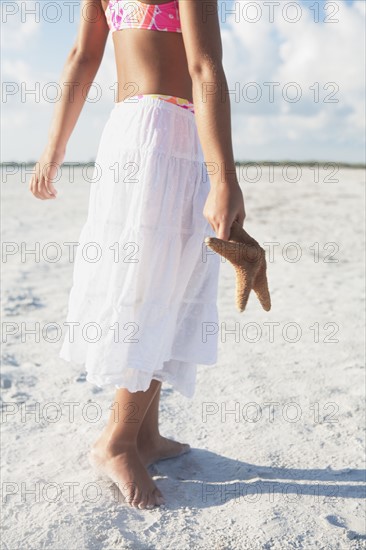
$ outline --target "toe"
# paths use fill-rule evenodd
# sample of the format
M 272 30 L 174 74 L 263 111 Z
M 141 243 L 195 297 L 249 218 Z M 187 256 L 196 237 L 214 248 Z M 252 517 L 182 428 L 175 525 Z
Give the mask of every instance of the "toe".
M 152 509 L 154 508 L 156 504 L 156 500 L 153 493 L 150 493 L 148 499 L 146 506 L 146 509 Z
M 137 506 L 139 509 L 143 509 L 147 508 L 149 501 L 149 495 L 147 494 L 143 495 L 141 495 L 141 498 Z
M 130 505 L 133 506 L 138 497 L 138 492 L 137 488 L 135 484 L 128 484 L 128 490 L 125 491 L 125 502 Z M 125 488 L 126 490 L 126 485 Z
M 156 489 L 154 492 L 155 500 L 156 505 L 161 505 L 165 504 L 165 500 L 160 490 Z
M 141 502 L 142 504 L 143 499 L 141 494 L 140 491 L 136 491 L 136 492 L 132 501 L 131 502 L 131 506 L 138 508 L 140 504 Z

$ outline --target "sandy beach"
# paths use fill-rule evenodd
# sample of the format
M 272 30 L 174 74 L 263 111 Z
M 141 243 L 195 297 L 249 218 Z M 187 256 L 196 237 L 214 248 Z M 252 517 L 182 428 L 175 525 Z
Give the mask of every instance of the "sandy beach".
M 196 549 L 202 550 L 365 549 L 364 381 L 364 286 L 365 245 L 364 222 L 365 177 L 363 170 L 325 168 L 321 163 L 318 171 L 307 167 L 238 169 L 246 204 L 246 229 L 266 250 L 272 310 L 265 313 L 253 293 L 243 314 L 235 310 L 235 277 L 230 263 L 221 262 L 219 290 L 220 338 L 218 363 L 213 366 L 199 365 L 195 397 L 191 400 L 163 385 L 160 422 L 162 434 L 192 445 L 191 452 L 177 459 L 160 461 L 149 469 L 166 499 L 166 506 L 149 511 L 135 510 L 124 503 L 115 487 L 97 478 L 87 462 L 87 453 L 107 419 L 114 394 L 113 389 L 100 389 L 86 382 L 83 369 L 58 357 L 72 276 L 71 243 L 76 243 L 87 214 L 90 170 L 76 170 L 62 169 L 56 201 L 37 201 L 28 190 L 29 177 L 20 169 L 12 175 L 2 174 L 3 217 L 2 356 L 2 546 L 3 550 Z

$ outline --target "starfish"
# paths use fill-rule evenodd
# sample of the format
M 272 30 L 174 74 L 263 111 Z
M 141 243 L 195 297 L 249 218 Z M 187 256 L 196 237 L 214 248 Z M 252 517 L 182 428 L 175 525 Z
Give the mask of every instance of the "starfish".
M 230 261 L 234 268 L 236 273 L 236 307 L 241 313 L 245 309 L 251 290 L 254 290 L 264 310 L 268 312 L 271 308 L 271 302 L 266 273 L 266 266 L 265 251 L 254 238 L 249 235 L 239 223 L 235 220 L 232 225 L 228 241 L 213 237 L 206 237 L 204 242 L 214 251 Z

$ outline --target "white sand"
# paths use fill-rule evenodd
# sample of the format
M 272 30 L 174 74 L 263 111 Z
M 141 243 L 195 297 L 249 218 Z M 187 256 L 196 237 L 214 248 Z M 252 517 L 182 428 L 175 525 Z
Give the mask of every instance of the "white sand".
M 320 182 L 315 184 L 313 171 L 303 167 L 300 182 L 283 181 L 280 168 L 275 170 L 275 182 L 269 182 L 268 168 L 263 168 L 262 179 L 256 183 L 244 183 L 247 213 L 246 228 L 260 243 L 277 242 L 273 263 L 268 261 L 268 273 L 273 305 L 271 313 L 264 312 L 252 294 L 246 311 L 240 315 L 234 308 L 234 272 L 228 263 L 221 264 L 219 306 L 222 327 L 231 330 L 238 322 L 239 336 L 221 331 L 219 358 L 216 366 L 199 366 L 196 394 L 192 402 L 165 386 L 162 393 L 161 433 L 192 444 L 192 452 L 178 459 L 159 462 L 150 469 L 167 502 L 165 508 L 148 511 L 135 510 L 120 502 L 111 488 L 97 480 L 87 464 L 87 452 L 108 416 L 114 390 L 98 390 L 84 381 L 80 367 L 63 362 L 57 355 L 61 341 L 47 342 L 47 335 L 20 337 L 20 322 L 33 329 L 37 322 L 41 330 L 48 323 L 63 324 L 72 275 L 72 265 L 68 260 L 65 242 L 76 242 L 86 216 L 89 187 L 76 172 L 76 183 L 68 183 L 65 167 L 57 201 L 38 201 L 28 192 L 28 178 L 22 183 L 19 173 L 3 184 L 3 240 L 34 249 L 35 243 L 58 242 L 63 255 L 57 263 L 28 256 L 25 262 L 17 252 L 3 263 L 3 323 L 14 323 L 16 333 L 3 348 L 2 387 L 3 411 L 9 411 L 2 428 L 3 549 L 31 549 L 216 549 L 359 549 L 365 546 L 363 471 L 364 441 L 364 357 L 363 232 L 364 176 L 362 171 L 344 169 L 334 176 L 339 182 L 323 181 L 330 171 L 320 171 Z M 286 261 L 282 254 L 289 242 L 297 242 L 303 256 L 296 262 Z M 336 264 L 325 261 L 335 249 L 326 243 L 337 243 Z M 276 323 L 273 342 L 269 339 L 268 323 Z M 39 419 L 30 414 L 24 417 L 25 405 L 29 411 L 38 408 Z M 319 243 L 319 255 L 314 262 L 314 243 Z M 288 249 L 288 258 L 293 258 L 294 247 Z M 48 331 L 49 341 L 58 331 Z M 275 403 L 271 416 L 269 402 Z

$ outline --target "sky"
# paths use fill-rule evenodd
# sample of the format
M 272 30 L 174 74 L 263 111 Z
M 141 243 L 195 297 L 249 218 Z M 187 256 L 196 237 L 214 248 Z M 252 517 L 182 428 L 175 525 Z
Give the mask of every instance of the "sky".
M 223 51 L 223 64 L 230 91 L 234 156 L 237 161 L 279 160 L 302 161 L 365 162 L 365 26 L 366 4 L 364 0 L 303 1 L 265 0 L 218 1 Z M 78 28 L 80 0 L 1 0 L 2 31 L 1 46 L 2 79 L 1 128 L 2 138 L 1 161 L 30 162 L 38 159 L 47 143 L 47 137 L 54 107 L 55 86 L 48 83 L 58 83 L 67 56 L 74 42 Z M 101 133 L 115 99 L 110 86 L 117 81 L 112 40 L 109 36 L 104 58 L 95 80 L 102 95 L 97 101 L 87 101 L 67 146 L 65 162 L 91 162 L 95 160 Z M 34 8 L 39 17 L 25 11 Z M 38 89 L 37 94 L 25 92 Z

